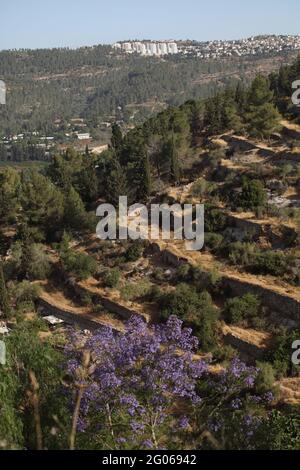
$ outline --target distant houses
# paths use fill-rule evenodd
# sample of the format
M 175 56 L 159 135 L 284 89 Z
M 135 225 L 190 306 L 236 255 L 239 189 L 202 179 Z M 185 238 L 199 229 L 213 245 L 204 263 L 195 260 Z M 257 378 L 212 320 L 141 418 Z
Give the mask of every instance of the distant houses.
M 117 51 L 128 54 L 138 54 L 144 56 L 153 56 L 160 57 L 177 54 L 205 59 L 214 59 L 237 56 L 235 57 L 251 56 L 297 50 L 300 49 L 300 35 L 266 35 L 236 40 L 220 40 L 203 42 L 191 41 L 127 41 L 115 43 L 112 47 Z
M 80 140 L 90 140 L 91 136 L 90 137 L 90 133 L 86 132 L 87 133 L 77 133 L 76 135 L 79 141 Z

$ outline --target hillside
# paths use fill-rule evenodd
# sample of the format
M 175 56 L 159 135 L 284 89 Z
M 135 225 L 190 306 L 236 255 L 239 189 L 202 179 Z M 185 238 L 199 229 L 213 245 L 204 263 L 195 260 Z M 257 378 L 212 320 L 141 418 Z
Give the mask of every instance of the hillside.
M 99 155 L 86 148 L 84 153 L 71 147 L 55 154 L 44 168 L 24 168 L 0 167 L 0 297 L 1 334 L 7 346 L 8 360 L 0 377 L 1 420 L 0 425 L 0 448 L 148 449 L 173 449 L 174 445 L 183 449 L 299 449 L 299 365 L 292 357 L 300 332 L 300 132 L 298 109 L 290 103 L 291 82 L 300 74 L 300 59 L 270 76 L 259 74 L 246 86 L 230 86 L 203 100 L 189 100 L 179 106 L 171 106 L 126 132 L 114 122 L 109 147 Z M 178 204 L 177 211 L 186 203 L 204 205 L 205 240 L 202 250 L 189 251 L 184 240 L 174 238 L 174 217 L 170 220 L 171 234 L 167 240 L 156 239 L 152 233 L 146 240 L 118 239 L 120 220 L 116 220 L 116 239 L 104 240 L 96 236 L 96 208 L 102 203 L 110 203 L 116 208 L 125 194 L 130 204 Z M 37 414 L 42 424 L 43 435 L 35 426 Z
M 257 72 L 269 73 L 279 68 L 281 63 L 290 63 L 297 52 L 286 52 L 264 56 L 206 60 L 195 57 L 185 57 L 169 56 L 165 58 L 149 58 L 119 55 L 107 46 L 94 46 L 74 50 L 64 49 L 6 51 L 0 52 L 0 78 L 6 82 L 8 93 L 6 107 L 0 109 L 0 135 L 5 136 L 27 132 L 38 132 L 42 135 L 54 135 L 58 141 L 68 140 L 65 135 L 73 131 L 90 132 L 95 140 L 106 143 L 109 139 L 111 123 L 117 120 L 126 128 L 141 122 L 163 109 L 168 105 L 179 105 L 189 99 L 205 98 L 212 95 L 217 89 L 241 81 L 247 85 Z M 79 118 L 83 120 L 74 121 Z

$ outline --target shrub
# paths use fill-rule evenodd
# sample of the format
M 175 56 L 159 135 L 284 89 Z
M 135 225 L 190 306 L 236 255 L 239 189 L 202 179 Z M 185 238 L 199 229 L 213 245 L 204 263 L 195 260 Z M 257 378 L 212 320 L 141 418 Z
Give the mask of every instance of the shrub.
M 40 290 L 39 286 L 35 284 L 33 284 L 26 280 L 16 284 L 12 284 L 10 288 L 10 293 L 14 300 L 17 305 L 22 302 L 33 302 L 38 298 Z
M 255 318 L 258 314 L 260 303 L 259 299 L 254 294 L 248 293 L 242 297 L 237 297 L 227 300 L 224 311 L 225 316 L 226 320 L 230 323 L 236 324 L 240 324 L 244 320 L 249 320 Z
M 143 251 L 143 247 L 141 243 L 135 242 L 137 243 L 132 244 L 127 250 L 125 254 L 125 260 L 128 262 L 134 262 L 138 260 L 141 256 Z
M 255 386 L 258 393 L 264 393 L 270 390 L 274 387 L 275 379 L 275 374 L 273 366 L 269 363 L 262 362 L 258 362 L 257 367 L 259 368 L 259 372 L 257 377 Z
M 119 285 L 121 274 L 119 269 L 118 268 L 114 268 L 109 270 L 104 274 L 104 282 L 105 286 L 111 288 L 115 288 Z
M 51 270 L 48 256 L 45 252 L 43 245 L 36 243 L 23 243 L 18 241 L 12 245 L 11 256 L 5 266 L 5 271 L 9 278 L 15 277 L 24 276 L 32 280 L 42 280 L 48 277 Z
M 59 252 L 61 261 L 65 270 L 80 280 L 83 280 L 95 274 L 97 270 L 97 262 L 93 257 L 81 252 L 76 252 L 69 248 L 70 237 L 66 234 L 64 234 L 62 241 L 58 247 Z
M 174 292 L 170 292 L 162 296 L 160 300 L 161 315 L 164 320 L 175 314 L 181 318 L 185 322 L 192 327 L 194 332 L 198 338 L 202 349 L 206 351 L 211 350 L 216 344 L 216 321 L 218 317 L 218 313 L 212 302 L 211 296 L 205 291 L 199 294 L 194 287 L 192 287 L 186 284 L 179 284 Z
M 223 241 L 223 236 L 220 234 L 215 233 L 211 233 L 207 232 L 209 233 L 205 233 L 205 246 L 206 246 L 214 252 L 218 250 L 221 246 Z
M 181 264 L 177 269 L 176 274 L 176 278 L 181 282 L 186 282 L 190 280 L 191 278 L 191 267 L 189 264 L 185 263 L 183 264 Z
M 215 190 L 216 186 L 216 185 L 210 182 L 203 178 L 201 178 L 193 184 L 191 190 L 191 195 L 198 198 L 202 199 L 203 197 L 208 196 Z
M 217 309 L 213 305 L 211 296 L 208 292 L 204 291 L 199 295 L 197 309 L 191 310 L 188 314 L 183 317 L 184 321 L 193 328 L 194 333 L 199 340 L 199 345 L 202 350 L 207 352 L 212 350 L 216 347 L 217 343 L 217 327 L 218 313 Z
M 272 410 L 264 420 L 258 430 L 259 432 L 256 437 L 257 449 L 262 450 L 262 449 L 277 450 L 296 450 L 300 449 L 300 414 L 296 406 L 295 409 L 281 410 Z
M 158 302 L 162 295 L 160 288 L 156 285 L 152 285 L 148 292 L 146 296 L 148 301 L 151 302 Z
M 257 256 L 258 250 L 255 244 L 249 243 L 236 242 L 229 245 L 229 260 L 235 265 L 243 266 L 248 267 L 255 265 Z
M 44 250 L 42 245 L 38 244 L 34 244 L 30 247 L 29 254 L 28 267 L 27 274 L 31 280 L 41 280 L 45 279 L 49 276 L 50 270 L 50 265 L 48 257 Z
M 153 277 L 156 281 L 160 282 L 164 282 L 166 277 L 165 274 L 165 270 L 159 267 L 157 269 L 156 267 L 153 273 Z
M 187 284 L 183 283 L 177 286 L 176 290 L 163 295 L 160 300 L 160 305 L 162 318 L 166 319 L 173 314 L 183 318 L 191 312 L 198 309 L 198 305 L 199 297 L 196 289 Z
M 246 210 L 256 210 L 257 208 L 261 208 L 265 207 L 267 201 L 267 197 L 264 185 L 262 183 L 260 180 L 252 180 L 244 179 L 242 187 L 242 192 L 240 196 L 238 194 L 236 204 Z
M 292 348 L 294 341 L 299 340 L 300 336 L 300 330 L 289 330 L 283 329 L 276 336 L 275 341 L 272 348 L 269 353 L 267 358 L 272 364 L 278 375 L 283 376 L 296 372 L 300 372 L 300 366 L 293 365 L 291 358 L 294 351 Z
M 256 271 L 263 274 L 270 274 L 276 276 L 280 276 L 286 273 L 292 261 L 292 256 L 286 254 L 281 252 L 276 252 L 268 250 L 264 252 L 259 253 L 256 259 L 255 268 Z
M 83 253 L 70 253 L 69 256 L 65 257 L 63 264 L 67 271 L 73 275 L 80 280 L 86 279 L 95 274 L 97 270 L 97 264 L 96 260 L 92 257 Z
M 227 220 L 227 219 L 223 212 L 219 209 L 212 208 L 211 206 L 206 205 L 205 208 L 205 232 L 207 233 L 216 232 L 220 232 L 226 228 Z
M 124 300 L 131 300 L 136 298 L 143 297 L 147 295 L 150 289 L 150 282 L 147 280 L 140 280 L 137 282 L 129 282 L 120 290 L 121 296 Z

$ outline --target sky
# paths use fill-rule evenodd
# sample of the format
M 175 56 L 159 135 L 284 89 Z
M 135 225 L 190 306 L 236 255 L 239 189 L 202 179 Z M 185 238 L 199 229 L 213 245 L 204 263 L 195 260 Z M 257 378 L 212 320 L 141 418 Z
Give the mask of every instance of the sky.
M 107 44 L 126 39 L 193 39 L 197 40 L 236 39 L 261 34 L 300 34 L 300 0 L 294 0 L 146 0 L 51 0 L 47 1 L 37 0 L 0 0 L 0 50 L 17 48 L 74 47 L 99 44 Z

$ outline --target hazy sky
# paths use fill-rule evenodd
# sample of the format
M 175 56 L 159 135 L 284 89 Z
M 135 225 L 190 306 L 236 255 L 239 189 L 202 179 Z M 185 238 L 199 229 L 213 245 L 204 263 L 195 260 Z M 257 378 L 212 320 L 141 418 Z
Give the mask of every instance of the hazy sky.
M 300 34 L 300 0 L 294 0 L 160 0 L 51 0 L 47 1 L 37 0 L 0 0 L 0 49 L 19 48 L 29 48 L 90 45 L 102 43 L 111 43 L 119 40 L 140 38 L 155 39 L 194 39 L 198 40 L 231 39 L 260 34 Z

